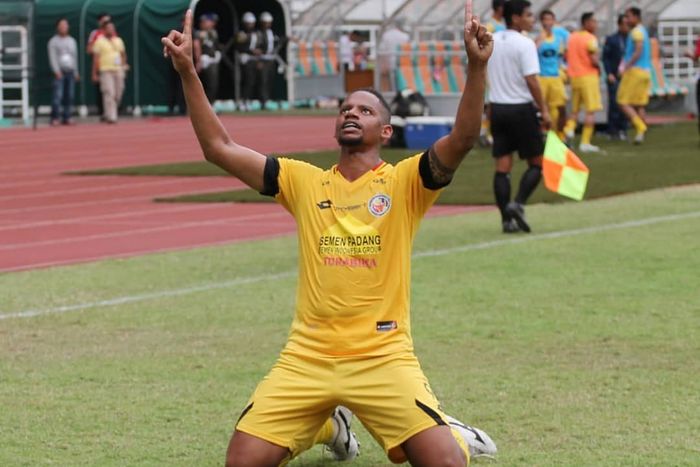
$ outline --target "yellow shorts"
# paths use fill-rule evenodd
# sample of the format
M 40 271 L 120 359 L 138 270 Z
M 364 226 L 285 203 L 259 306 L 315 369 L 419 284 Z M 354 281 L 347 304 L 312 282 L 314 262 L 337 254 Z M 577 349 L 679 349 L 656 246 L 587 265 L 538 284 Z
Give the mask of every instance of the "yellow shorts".
M 603 109 L 600 91 L 600 83 L 598 75 L 586 75 L 588 76 L 575 77 L 571 78 L 572 96 L 572 108 L 575 115 L 582 108 L 587 112 L 595 112 Z
M 289 449 L 293 457 L 311 447 L 315 436 L 338 404 L 350 408 L 394 462 L 406 460 L 400 445 L 414 435 L 429 428 L 445 424 L 446 418 L 415 356 L 411 353 L 377 357 L 312 357 L 284 351 L 269 373 L 259 384 L 239 419 L 236 429 Z
M 540 76 L 538 78 L 543 95 L 543 98 L 550 110 L 552 109 L 561 107 L 566 105 L 567 97 L 564 81 L 559 76 L 555 77 L 544 77 Z
M 649 92 L 651 88 L 651 75 L 649 71 L 634 67 L 626 71 L 623 75 L 617 93 L 617 103 L 621 105 L 628 105 L 642 107 L 647 105 L 649 101 Z

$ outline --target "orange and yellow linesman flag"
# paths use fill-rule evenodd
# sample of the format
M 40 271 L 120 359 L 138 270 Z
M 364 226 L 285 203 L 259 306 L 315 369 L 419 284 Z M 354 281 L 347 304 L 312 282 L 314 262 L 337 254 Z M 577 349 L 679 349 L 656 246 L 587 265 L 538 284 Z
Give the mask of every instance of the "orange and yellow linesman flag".
M 589 170 L 585 165 L 558 137 L 554 131 L 548 131 L 543 163 L 543 175 L 546 188 L 559 194 L 579 201 L 583 199 L 586 189 L 589 176 Z

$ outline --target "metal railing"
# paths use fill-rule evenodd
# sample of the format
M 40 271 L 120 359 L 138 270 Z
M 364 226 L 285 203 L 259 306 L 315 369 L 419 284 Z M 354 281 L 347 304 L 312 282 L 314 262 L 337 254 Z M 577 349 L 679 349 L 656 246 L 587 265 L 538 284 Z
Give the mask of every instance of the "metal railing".
M 694 50 L 695 42 L 700 34 L 700 21 L 661 21 L 658 25 L 658 36 L 660 45 L 665 55 L 661 60 L 664 70 L 669 78 L 675 81 L 684 82 L 693 80 L 700 71 L 696 66 L 693 60 L 685 56 L 686 50 Z
M 27 28 L 23 26 L 0 26 L 0 120 L 6 116 L 19 114 L 26 125 L 30 122 L 29 92 L 29 57 Z M 7 98 L 7 90 L 17 90 L 19 94 L 18 98 Z M 6 47 L 5 43 L 11 44 Z

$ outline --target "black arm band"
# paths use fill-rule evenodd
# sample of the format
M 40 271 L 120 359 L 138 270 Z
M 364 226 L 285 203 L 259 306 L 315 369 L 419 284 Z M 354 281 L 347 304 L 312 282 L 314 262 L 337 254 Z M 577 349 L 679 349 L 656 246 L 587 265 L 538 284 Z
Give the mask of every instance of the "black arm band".
M 274 197 L 279 193 L 279 185 L 278 178 L 280 170 L 280 165 L 278 159 L 272 156 L 267 156 L 267 158 L 264 170 L 263 181 L 263 189 L 260 193 L 260 195 Z
M 435 181 L 430 167 L 430 163 L 429 158 L 431 149 L 428 149 L 421 157 L 419 163 L 419 173 L 421 177 L 424 188 L 431 190 L 437 190 L 445 187 L 449 185 L 451 180 L 443 183 L 439 183 Z

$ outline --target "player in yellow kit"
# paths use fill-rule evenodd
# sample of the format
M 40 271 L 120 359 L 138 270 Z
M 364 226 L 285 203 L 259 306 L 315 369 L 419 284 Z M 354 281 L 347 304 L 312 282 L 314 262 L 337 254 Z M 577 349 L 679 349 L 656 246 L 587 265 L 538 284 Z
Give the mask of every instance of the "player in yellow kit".
M 227 466 L 279 466 L 318 442 L 332 446 L 337 459 L 349 459 L 354 456 L 341 457 L 343 446 L 349 452 L 356 440 L 347 432 L 352 410 L 394 462 L 408 461 L 414 465 L 468 465 L 468 444 L 470 433 L 488 449 L 489 438 L 482 432 L 470 429 L 444 414 L 414 354 L 410 330 L 410 269 L 412 241 L 423 215 L 438 197 L 478 138 L 488 58 L 493 50 L 492 37 L 471 13 L 471 1 L 466 1 L 464 41 L 470 61 L 467 82 L 452 132 L 435 143 L 429 150 L 393 165 L 381 161 L 380 148 L 391 138 L 390 109 L 381 95 L 370 89 L 353 92 L 345 99 L 336 121 L 336 138 L 340 146 L 340 162 L 328 171 L 291 159 L 266 156 L 234 143 L 208 104 L 191 59 L 191 10 L 187 14 L 184 32 L 163 37 L 164 51 L 169 56 L 182 79 L 190 117 L 205 157 L 263 194 L 275 197 L 297 220 L 300 257 L 296 311 L 288 342 L 274 367 L 258 386 L 240 417 L 227 451 Z

